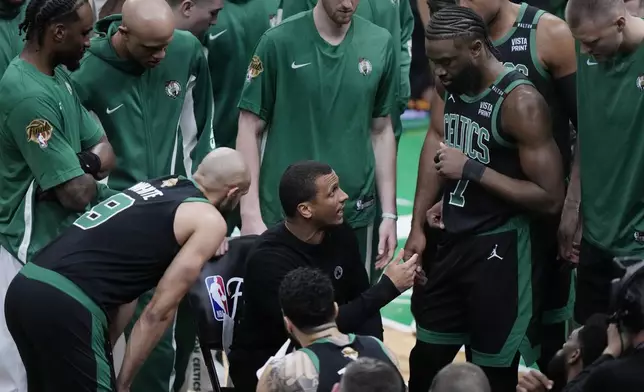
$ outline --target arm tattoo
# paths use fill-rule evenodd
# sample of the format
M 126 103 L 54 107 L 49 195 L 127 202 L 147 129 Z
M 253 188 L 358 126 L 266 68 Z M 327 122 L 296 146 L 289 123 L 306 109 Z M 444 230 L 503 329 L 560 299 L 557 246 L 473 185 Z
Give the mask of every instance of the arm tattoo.
M 70 210 L 82 212 L 84 211 L 86 207 L 96 195 L 96 183 L 93 177 L 88 174 L 84 174 L 84 175 L 74 178 L 55 188 L 59 202 L 66 208 Z
M 291 355 L 290 358 L 285 358 L 272 364 L 267 381 L 269 390 L 273 392 L 313 392 L 317 391 L 318 383 L 318 374 L 310 360 L 304 353 L 300 355 Z

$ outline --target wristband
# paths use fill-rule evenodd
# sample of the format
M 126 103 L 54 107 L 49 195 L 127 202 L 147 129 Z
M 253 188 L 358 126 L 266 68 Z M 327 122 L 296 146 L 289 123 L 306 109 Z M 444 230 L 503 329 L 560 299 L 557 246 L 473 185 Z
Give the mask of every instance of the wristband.
M 481 178 L 486 168 L 486 166 L 477 161 L 472 159 L 468 159 L 465 164 L 462 171 L 462 178 L 466 180 L 479 181 Z
M 396 221 L 397 221 L 398 217 L 396 214 L 386 213 L 382 213 L 381 217 L 383 218 L 381 219 L 390 219 Z
M 101 161 L 98 155 L 95 154 L 90 151 L 82 151 L 76 154 L 80 164 L 85 173 L 95 175 L 100 172 L 101 166 Z

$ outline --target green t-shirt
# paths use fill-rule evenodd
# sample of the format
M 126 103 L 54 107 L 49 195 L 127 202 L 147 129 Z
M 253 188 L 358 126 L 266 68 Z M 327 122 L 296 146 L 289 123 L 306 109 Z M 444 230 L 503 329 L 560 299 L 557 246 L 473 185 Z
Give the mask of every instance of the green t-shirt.
M 354 17 L 343 41 L 337 46 L 330 45 L 319 34 L 314 24 L 312 10 L 292 17 L 266 32 L 259 41 L 250 65 L 239 108 L 256 114 L 267 123 L 260 175 L 260 204 L 264 221 L 268 225 L 272 225 L 283 218 L 278 195 L 278 185 L 285 168 L 296 161 L 310 159 L 328 163 L 339 175 L 341 187 L 350 196 L 345 208 L 345 220 L 355 228 L 366 226 L 375 219 L 375 163 L 371 140 L 371 119 L 389 115 L 395 105 L 397 75 L 393 41 L 388 32 L 358 16 Z
M 577 87 L 578 113 L 578 135 L 580 146 L 580 165 L 583 226 L 583 235 L 586 240 L 615 256 L 626 255 L 644 255 L 644 43 L 636 51 L 628 55 L 620 55 L 604 63 L 599 63 L 586 54 L 578 53 Z
M 389 31 L 393 38 L 397 63 L 400 70 L 400 76 L 398 96 L 398 112 L 402 113 L 405 109 L 411 94 L 409 75 L 411 62 L 411 37 L 414 27 L 414 19 L 409 0 L 362 0 L 358 5 L 355 14 Z M 310 10 L 317 4 L 317 0 L 280 0 L 280 5 L 283 20 L 298 13 Z M 399 126 L 396 130 L 398 137 L 403 128 Z
M 239 115 L 238 104 L 244 84 L 247 66 L 252 56 L 254 49 L 262 34 L 271 27 L 279 23 L 277 14 L 278 0 L 232 0 L 227 2 L 225 6 L 218 16 L 217 24 L 212 26 L 205 37 L 205 45 L 208 50 L 208 62 L 212 83 L 213 96 L 216 109 L 214 115 L 213 128 L 217 145 L 226 147 L 235 148 Z
M 97 114 L 117 156 L 117 165 L 108 178 L 110 188 L 123 190 L 141 181 L 170 174 L 191 175 L 203 157 L 215 147 L 212 129 L 212 116 L 214 111 L 209 70 L 203 47 L 197 38 L 188 32 L 176 30 L 173 39 L 167 48 L 165 58 L 154 68 L 146 69 L 131 60 L 119 58 L 111 44 L 111 38 L 121 23 L 121 15 L 113 15 L 98 22 L 95 29 L 99 35 L 92 39 L 90 48 L 81 63 L 81 68 L 70 74 L 80 98 L 86 108 Z
M 82 106 L 65 71 L 57 68 L 53 77 L 43 74 L 32 65 L 17 57 L 10 63 L 0 84 L 0 244 L 22 262 L 30 261 L 34 254 L 56 237 L 80 215 L 69 211 L 56 201 L 36 201 L 36 187 L 48 190 L 84 174 L 76 154 L 97 144 L 104 134 L 99 125 Z

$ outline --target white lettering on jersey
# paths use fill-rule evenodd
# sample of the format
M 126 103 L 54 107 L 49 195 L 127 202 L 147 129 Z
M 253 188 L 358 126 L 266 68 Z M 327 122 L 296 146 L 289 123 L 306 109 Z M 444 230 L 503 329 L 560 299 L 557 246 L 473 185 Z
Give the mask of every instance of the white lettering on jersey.
M 145 200 L 159 196 L 163 196 L 163 193 L 159 190 L 148 183 L 144 182 L 140 182 L 129 188 L 129 190 L 133 191 L 139 195 Z
M 480 107 L 478 111 L 478 114 L 484 117 L 489 118 L 490 118 L 493 108 L 492 104 L 487 102 L 480 102 Z
M 528 42 L 527 38 L 523 37 L 519 37 L 517 38 L 512 38 L 511 43 L 511 50 L 512 52 L 519 51 L 525 51 L 527 50 Z

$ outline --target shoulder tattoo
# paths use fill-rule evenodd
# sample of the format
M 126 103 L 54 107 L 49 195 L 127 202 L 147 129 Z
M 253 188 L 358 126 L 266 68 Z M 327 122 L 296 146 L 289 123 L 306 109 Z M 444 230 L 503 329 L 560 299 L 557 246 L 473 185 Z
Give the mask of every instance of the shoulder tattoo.
M 273 363 L 267 379 L 267 385 L 270 391 L 281 392 L 313 392 L 317 391 L 318 383 L 318 374 L 314 366 L 306 355 L 301 353 L 295 353 Z

